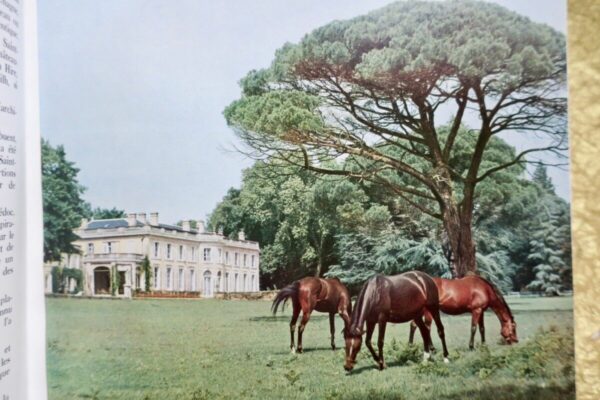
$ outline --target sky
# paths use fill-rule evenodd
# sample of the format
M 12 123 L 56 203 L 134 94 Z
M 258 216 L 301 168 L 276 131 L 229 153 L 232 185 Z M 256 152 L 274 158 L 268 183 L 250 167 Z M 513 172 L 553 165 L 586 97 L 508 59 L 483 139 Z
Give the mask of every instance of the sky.
M 253 162 L 233 150 L 239 140 L 227 126 L 222 115 L 223 109 L 240 95 L 238 81 L 250 70 L 270 66 L 275 51 L 286 42 L 298 42 L 304 34 L 335 19 L 349 19 L 393 2 L 389 0 L 223 0 L 38 0 L 41 133 L 53 145 L 64 145 L 68 158 L 80 169 L 79 180 L 86 188 L 84 198 L 94 206 L 123 209 L 127 212 L 159 212 L 161 222 L 170 223 L 183 219 L 205 219 L 230 187 L 240 187 L 242 170 Z M 499 4 L 566 33 L 566 5 L 564 0 L 496 0 Z M 548 170 L 560 196 L 568 199 L 570 195 L 568 172 L 554 168 Z M 527 143 L 513 142 L 518 149 Z

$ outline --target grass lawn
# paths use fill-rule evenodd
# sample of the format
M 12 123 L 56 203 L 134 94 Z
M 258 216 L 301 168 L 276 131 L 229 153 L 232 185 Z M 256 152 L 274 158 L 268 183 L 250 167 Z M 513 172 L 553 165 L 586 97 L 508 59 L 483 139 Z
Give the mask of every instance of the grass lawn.
M 441 353 L 436 353 L 435 361 L 424 365 L 420 362 L 422 351 L 420 336 L 418 349 L 406 346 L 409 325 L 388 325 L 386 340 L 387 369 L 379 372 L 363 345 L 354 372 L 348 376 L 343 369 L 344 349 L 333 351 L 329 348 L 329 324 L 326 314 L 314 313 L 304 333 L 304 355 L 289 354 L 289 306 L 281 316 L 271 317 L 269 301 L 173 300 L 145 300 L 121 301 L 47 298 L 47 364 L 50 399 L 194 399 L 243 398 L 266 399 L 347 399 L 370 398 L 403 399 L 573 399 L 572 298 L 522 298 L 509 300 L 517 321 L 520 343 L 515 346 L 499 346 L 499 322 L 491 311 L 486 312 L 486 328 L 488 347 L 467 351 L 470 316 L 443 317 L 452 362 L 447 366 L 441 362 Z M 536 336 L 537 331 L 557 326 L 559 331 Z M 336 316 L 336 331 L 340 332 L 343 322 Z M 340 333 L 336 339 L 339 348 L 344 348 Z M 440 349 L 439 340 L 434 332 L 434 344 Z

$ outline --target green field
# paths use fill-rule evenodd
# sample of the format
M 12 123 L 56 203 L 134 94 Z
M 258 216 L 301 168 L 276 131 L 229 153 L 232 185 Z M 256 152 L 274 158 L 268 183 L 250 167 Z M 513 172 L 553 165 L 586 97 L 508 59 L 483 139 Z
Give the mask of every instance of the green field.
M 343 369 L 344 350 L 330 350 L 328 320 L 325 314 L 315 313 L 307 326 L 304 337 L 304 355 L 289 354 L 289 307 L 282 316 L 270 317 L 270 303 L 262 301 L 176 300 L 145 300 L 123 301 L 48 298 L 47 303 L 48 349 L 47 358 L 50 399 L 217 399 L 221 398 L 334 399 L 382 398 L 391 399 L 573 399 L 572 298 L 528 298 L 509 301 L 516 318 L 520 343 L 515 346 L 499 346 L 499 323 L 491 312 L 486 313 L 488 347 L 467 351 L 470 317 L 443 317 L 452 363 L 444 365 L 438 352 L 434 361 L 424 365 L 418 361 L 422 357 L 420 339 L 418 349 L 405 346 L 408 335 L 408 325 L 388 325 L 386 340 L 387 370 L 379 371 L 363 346 L 354 371 L 349 376 Z M 540 329 L 548 329 L 555 325 L 559 330 L 539 334 Z M 336 331 L 342 330 L 341 320 L 336 318 Z M 340 334 L 337 339 L 338 348 L 344 346 Z M 439 340 L 434 333 L 434 344 L 439 348 Z

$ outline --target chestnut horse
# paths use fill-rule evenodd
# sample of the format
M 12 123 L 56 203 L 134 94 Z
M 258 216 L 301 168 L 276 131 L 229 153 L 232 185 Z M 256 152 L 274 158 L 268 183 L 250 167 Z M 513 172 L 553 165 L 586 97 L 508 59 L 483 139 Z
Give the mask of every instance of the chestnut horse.
M 303 332 L 313 310 L 321 312 L 329 313 L 331 340 L 331 348 L 335 350 L 335 340 L 334 336 L 335 332 L 334 319 L 336 312 L 340 315 L 344 322 L 344 326 L 347 327 L 350 321 L 351 305 L 350 295 L 346 287 L 337 278 L 329 279 L 325 279 L 313 277 L 308 277 L 295 281 L 278 292 L 272 304 L 272 310 L 274 315 L 277 311 L 278 307 L 282 302 L 284 306 L 288 299 L 292 299 L 293 311 L 292 318 L 290 324 L 290 330 L 291 342 L 290 347 L 292 352 L 302 353 L 302 338 Z M 294 333 L 296 324 L 301 310 L 302 312 L 302 317 L 298 331 L 298 344 L 296 348 L 294 342 Z
M 501 334 L 507 344 L 518 342 L 514 318 L 510 309 L 499 290 L 491 283 L 484 278 L 474 275 L 469 275 L 462 278 L 454 279 L 433 278 L 439 293 L 440 309 L 444 314 L 456 315 L 470 312 L 472 316 L 469 348 L 474 350 L 474 339 L 478 325 L 482 343 L 485 343 L 484 313 L 486 309 L 490 308 L 494 311 L 501 323 Z M 417 326 L 411 323 L 409 343 L 413 343 L 414 333 Z M 431 316 L 425 313 L 424 318 L 427 326 L 431 327 Z
M 391 276 L 376 275 L 368 280 L 363 286 L 355 304 L 349 329 L 345 330 L 346 359 L 344 367 L 347 371 L 351 371 L 356 363 L 356 358 L 362 343 L 363 326 L 366 321 L 366 335 L 365 344 L 381 370 L 386 367 L 384 359 L 383 350 L 386 326 L 388 322 L 395 323 L 414 321 L 419 328 L 424 342 L 424 361 L 429 360 L 432 345 L 430 333 L 422 319 L 425 312 L 429 312 L 436 324 L 439 336 L 442 342 L 444 361 L 448 362 L 448 353 L 445 340 L 444 328 L 439 315 L 439 303 L 437 287 L 430 276 L 420 271 L 411 271 L 399 275 Z M 378 355 L 374 350 L 371 343 L 372 335 L 376 324 L 379 324 L 378 341 Z

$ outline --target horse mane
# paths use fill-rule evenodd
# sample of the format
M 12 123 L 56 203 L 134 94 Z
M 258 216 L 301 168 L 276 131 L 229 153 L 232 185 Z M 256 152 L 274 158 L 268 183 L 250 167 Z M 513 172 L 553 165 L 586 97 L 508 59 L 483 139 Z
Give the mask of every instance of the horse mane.
M 506 309 L 512 322 L 514 322 L 514 317 L 510 308 L 499 289 L 492 282 L 487 279 L 481 276 L 478 277 L 482 280 L 493 290 L 497 297 Z
M 352 335 L 358 336 L 362 334 L 361 329 L 365 319 L 365 315 L 370 312 L 371 308 L 379 302 L 379 290 L 383 285 L 385 277 L 379 275 L 375 275 L 366 282 L 361 289 L 356 301 L 355 306 L 352 312 L 351 320 L 349 329 L 349 333 Z

